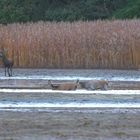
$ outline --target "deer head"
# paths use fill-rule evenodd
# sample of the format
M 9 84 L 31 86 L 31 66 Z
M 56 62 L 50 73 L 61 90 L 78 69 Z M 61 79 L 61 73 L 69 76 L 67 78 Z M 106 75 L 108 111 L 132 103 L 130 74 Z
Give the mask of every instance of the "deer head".
M 6 55 L 8 51 L 9 50 L 2 47 L 1 51 L 0 52 L 0 57 L 6 56 Z

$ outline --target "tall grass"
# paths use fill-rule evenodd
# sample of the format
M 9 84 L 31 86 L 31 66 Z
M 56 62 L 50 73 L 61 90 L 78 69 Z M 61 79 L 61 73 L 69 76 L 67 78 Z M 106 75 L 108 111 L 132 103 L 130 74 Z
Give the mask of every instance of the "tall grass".
M 57 23 L 53 22 L 42 22 L 34 23 L 18 24 L 0 25 L 0 47 L 7 49 L 7 56 L 14 60 L 15 67 L 19 67 L 48 68 L 118 68 L 123 69 L 138 68 L 140 65 L 140 20 L 122 20 L 124 21 L 117 20 L 112 21 L 108 21 L 82 22 L 83 21 L 68 23 L 70 22 L 61 22 Z

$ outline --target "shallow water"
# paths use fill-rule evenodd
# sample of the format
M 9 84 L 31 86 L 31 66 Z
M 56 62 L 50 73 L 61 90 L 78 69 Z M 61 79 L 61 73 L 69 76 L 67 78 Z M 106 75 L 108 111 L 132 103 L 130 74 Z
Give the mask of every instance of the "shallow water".
M 109 70 L 103 69 L 105 70 L 97 69 L 13 69 L 13 76 L 11 77 L 5 77 L 4 74 L 4 69 L 0 69 L 0 78 L 1 80 L 6 79 L 12 79 L 33 80 L 31 79 L 36 80 L 40 79 L 45 80 L 51 79 L 54 80 L 75 80 L 79 79 L 80 80 L 86 80 L 101 79 L 105 79 L 111 81 L 140 81 L 140 71 L 136 70 Z
M 69 91 L 50 90 L 38 89 L 0 89 L 0 108 L 36 108 L 36 109 L 44 107 L 45 108 L 139 108 L 140 106 L 140 90 L 112 90 L 102 91 L 98 90 L 92 91 L 83 90 Z

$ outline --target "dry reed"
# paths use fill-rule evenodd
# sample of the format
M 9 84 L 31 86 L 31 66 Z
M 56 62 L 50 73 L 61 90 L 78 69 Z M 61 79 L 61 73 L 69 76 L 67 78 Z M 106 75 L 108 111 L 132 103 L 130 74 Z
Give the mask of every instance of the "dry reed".
M 37 68 L 103 68 L 124 69 L 139 68 L 140 64 L 140 20 L 127 20 L 101 21 L 99 20 L 94 22 L 82 22 L 82 21 L 70 23 L 68 22 L 61 22 L 57 23 L 53 22 L 44 22 L 32 23 L 18 24 L 0 25 L 0 47 L 6 48 L 8 51 L 8 57 L 14 60 L 15 67 L 19 67 L 30 68 L 28 67 Z

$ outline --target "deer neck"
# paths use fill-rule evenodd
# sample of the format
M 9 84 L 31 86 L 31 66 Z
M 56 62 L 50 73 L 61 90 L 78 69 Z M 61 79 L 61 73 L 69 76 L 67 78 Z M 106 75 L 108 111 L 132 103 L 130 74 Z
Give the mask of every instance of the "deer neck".
M 5 54 L 4 53 L 2 59 L 4 63 L 8 61 L 8 60 Z

